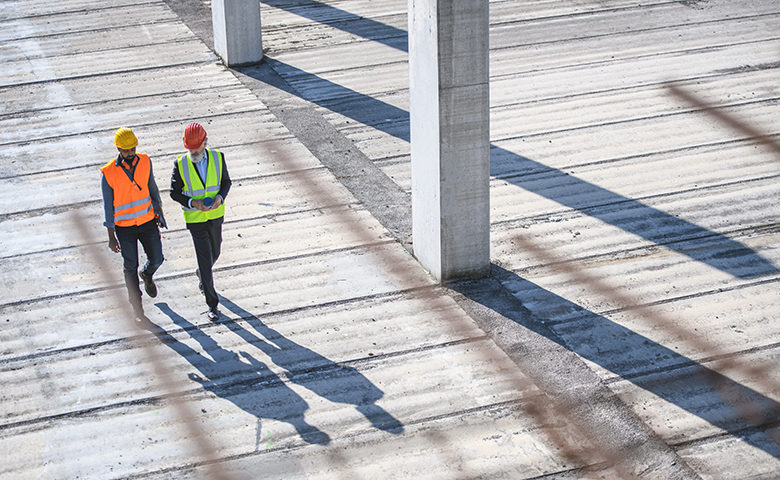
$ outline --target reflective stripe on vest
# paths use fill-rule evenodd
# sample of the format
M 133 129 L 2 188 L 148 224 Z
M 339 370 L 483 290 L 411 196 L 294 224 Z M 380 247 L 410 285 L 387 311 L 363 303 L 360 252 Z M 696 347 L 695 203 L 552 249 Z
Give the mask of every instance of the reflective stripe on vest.
M 155 216 L 148 187 L 151 170 L 151 162 L 148 156 L 144 154 L 138 154 L 134 177 L 135 183 L 130 180 L 122 167 L 115 164 L 116 160 L 112 160 L 102 167 L 101 170 L 113 192 L 114 220 L 115 225 L 120 227 L 140 225 L 152 220 Z
M 220 190 L 222 169 L 222 154 L 217 150 L 206 149 L 207 163 L 205 187 L 199 176 L 189 154 L 177 157 L 178 169 L 184 183 L 183 194 L 192 199 L 202 199 L 208 197 L 214 198 Z M 224 216 L 224 202 L 218 208 L 204 212 L 192 207 L 182 206 L 186 223 L 199 223 Z
M 150 212 L 153 212 L 153 208 L 150 197 L 148 197 L 145 199 L 118 207 L 115 207 L 114 212 L 114 219 L 115 223 L 127 220 L 131 220 L 145 215 Z M 143 205 L 148 203 L 147 208 L 139 210 L 138 211 L 124 214 L 119 214 L 118 212 L 128 209 L 131 206 Z

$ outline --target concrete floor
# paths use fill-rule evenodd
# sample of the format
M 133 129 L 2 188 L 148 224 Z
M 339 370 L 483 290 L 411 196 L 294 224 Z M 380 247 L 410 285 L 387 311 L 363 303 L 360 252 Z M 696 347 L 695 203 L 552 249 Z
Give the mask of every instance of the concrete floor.
M 284 478 L 458 478 L 776 478 L 780 467 L 778 366 L 780 362 L 779 153 L 669 93 L 669 81 L 778 140 L 779 5 L 775 0 L 491 2 L 491 187 L 493 276 L 443 287 L 435 284 L 410 255 L 406 1 L 263 1 L 264 64 L 227 70 L 212 52 L 208 3 L 198 0 L 0 1 L 0 144 L 0 170 L 5 194 L 0 202 L 0 258 L 5 296 L 0 307 L 0 478 Z M 127 326 L 120 258 L 106 249 L 97 169 L 115 154 L 111 133 L 123 124 L 133 128 L 153 162 L 170 228 L 162 234 L 166 259 L 158 274 L 159 297 L 144 300 L 154 331 Z M 224 319 L 210 324 L 195 276 L 192 246 L 181 215 L 167 192 L 173 160 L 181 151 L 181 131 L 192 120 L 205 124 L 211 144 L 225 152 L 234 184 L 227 205 L 223 252 L 215 273 Z M 209 456 L 196 450 L 198 432 L 208 442 Z M 160 358 L 163 369 L 154 370 L 149 358 Z

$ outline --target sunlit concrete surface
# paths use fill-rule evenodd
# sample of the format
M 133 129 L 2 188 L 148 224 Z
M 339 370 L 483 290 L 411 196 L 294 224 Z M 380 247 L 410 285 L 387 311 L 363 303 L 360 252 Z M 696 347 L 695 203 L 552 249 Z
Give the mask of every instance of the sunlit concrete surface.
M 775 478 L 780 468 L 778 413 L 780 237 L 780 155 L 669 93 L 669 80 L 777 140 L 780 5 L 775 0 L 491 2 L 491 278 L 439 287 L 414 259 L 411 235 L 406 1 L 270 1 L 262 3 L 264 64 L 227 70 L 212 51 L 209 2 L 194 0 L 0 1 L 0 178 L 0 264 L 4 294 L 0 306 L 0 479 L 210 478 L 210 464 L 228 478 L 334 479 L 611 478 Z M 166 260 L 158 274 L 159 297 L 144 301 L 153 332 L 126 326 L 120 257 L 107 250 L 97 169 L 115 154 L 111 135 L 118 126 L 131 126 L 152 159 L 170 229 L 162 233 Z M 223 251 L 215 272 L 223 319 L 211 324 L 198 288 L 191 239 L 167 190 L 184 125 L 203 122 L 212 145 L 225 152 L 234 183 L 227 204 Z M 145 353 L 150 348 L 163 358 L 168 381 L 162 385 Z M 212 445 L 210 463 L 197 453 L 190 424 Z M 519 246 L 524 240 L 544 249 L 554 261 Z M 176 402 L 186 403 L 195 418 L 177 416 Z M 619 469 L 605 466 L 610 454 L 624 460 Z

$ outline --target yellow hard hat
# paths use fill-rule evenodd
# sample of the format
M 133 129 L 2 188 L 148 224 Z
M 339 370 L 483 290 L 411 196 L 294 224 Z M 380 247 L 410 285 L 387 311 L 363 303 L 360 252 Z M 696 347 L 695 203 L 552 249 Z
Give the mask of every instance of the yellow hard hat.
M 137 138 L 131 129 L 124 127 L 117 129 L 114 135 L 114 145 L 123 150 L 128 150 L 136 147 L 138 143 Z

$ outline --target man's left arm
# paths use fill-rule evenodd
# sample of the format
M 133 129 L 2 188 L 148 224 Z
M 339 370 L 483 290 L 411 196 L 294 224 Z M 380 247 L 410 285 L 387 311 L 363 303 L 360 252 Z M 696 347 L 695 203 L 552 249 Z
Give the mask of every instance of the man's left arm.
M 164 228 L 168 228 L 164 218 L 161 199 L 158 186 L 157 185 L 154 177 L 153 168 L 150 159 L 150 171 L 148 188 L 155 214 L 157 218 L 158 225 Z
M 222 159 L 222 170 L 220 188 L 218 195 L 220 199 L 218 204 L 217 204 L 212 208 L 217 208 L 220 204 L 224 202 L 232 184 L 228 171 L 227 165 L 225 159 L 224 153 L 220 152 Z

